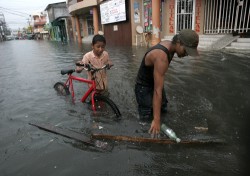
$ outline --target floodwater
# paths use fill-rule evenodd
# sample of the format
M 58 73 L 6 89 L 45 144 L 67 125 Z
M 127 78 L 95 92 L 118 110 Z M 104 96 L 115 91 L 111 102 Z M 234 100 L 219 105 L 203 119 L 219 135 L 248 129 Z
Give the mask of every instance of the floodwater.
M 84 104 L 79 101 L 81 92 L 85 87 L 80 84 L 75 84 L 78 99 L 74 103 L 68 98 L 57 95 L 53 87 L 56 82 L 66 80 L 65 76 L 60 75 L 60 70 L 66 68 L 74 68 L 74 62 L 81 59 L 83 54 L 90 50 L 89 43 L 82 46 L 71 44 L 64 44 L 46 41 L 24 40 L 15 40 L 0 43 L 0 170 L 1 176 L 55 176 L 82 175 L 115 176 L 120 175 L 128 176 L 132 175 L 139 176 L 164 175 L 192 176 L 196 175 L 209 176 L 221 175 L 225 176 L 238 175 L 249 175 L 249 131 L 250 65 L 250 51 L 200 51 L 201 58 L 174 58 L 166 76 L 165 86 L 169 102 L 168 107 L 168 114 L 163 116 L 165 123 L 173 129 L 181 139 L 196 139 L 217 138 L 225 140 L 226 144 L 208 145 L 187 145 L 146 144 L 127 142 L 113 142 L 114 148 L 110 151 L 103 151 L 68 138 L 42 130 L 28 124 L 32 122 L 41 122 L 80 132 L 87 136 L 93 133 L 97 133 L 132 136 L 142 136 L 151 137 L 147 133 L 150 124 L 139 123 L 134 92 L 134 82 L 137 71 L 146 48 L 142 47 L 124 47 L 106 46 L 114 65 L 109 72 L 109 83 L 110 97 L 118 106 L 122 114 L 122 119 L 118 121 L 108 120 L 94 117 L 90 110 Z M 208 131 L 198 131 L 194 127 L 206 127 Z M 86 76 L 82 72 L 80 76 Z

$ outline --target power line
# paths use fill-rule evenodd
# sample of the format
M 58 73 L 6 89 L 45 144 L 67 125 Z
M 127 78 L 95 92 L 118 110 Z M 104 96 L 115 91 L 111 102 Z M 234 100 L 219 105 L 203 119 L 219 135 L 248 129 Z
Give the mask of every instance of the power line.
M 28 17 L 28 14 L 30 18 L 30 15 L 29 14 L 21 12 L 15 11 L 16 10 L 11 10 L 6 8 L 0 7 L 0 10 L 7 13 L 18 16 L 26 18 Z M 26 15 L 23 15 L 24 14 Z
M 0 9 L 14 12 L 22 14 L 30 15 L 30 14 L 23 12 L 17 11 L 15 10 L 2 7 L 0 7 Z
M 15 13 L 4 10 L 2 10 L 2 11 L 10 14 L 19 16 L 27 18 L 27 16 L 22 15 Z
M 26 19 L 29 23 L 29 17 L 30 19 L 31 15 L 27 13 L 21 12 L 14 10 L 6 8 L 0 6 L 0 12 L 2 12 L 14 15 L 19 16 Z M 23 22 L 25 21 L 18 19 L 20 20 L 10 21 L 9 20 L 6 24 L 8 27 L 9 25 L 7 24 L 11 24 L 13 27 L 13 25 L 16 26 L 15 29 L 16 27 L 22 25 L 20 26 L 24 26 L 27 22 Z

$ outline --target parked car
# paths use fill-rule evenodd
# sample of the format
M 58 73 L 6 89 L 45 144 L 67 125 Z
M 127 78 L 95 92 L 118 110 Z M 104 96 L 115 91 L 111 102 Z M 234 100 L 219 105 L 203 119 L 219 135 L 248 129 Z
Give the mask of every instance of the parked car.
M 33 40 L 35 38 L 35 34 L 33 34 L 29 33 L 28 35 L 27 33 L 27 39 L 29 40 Z
M 7 36 L 6 37 L 6 41 L 9 41 L 14 39 L 14 37 L 10 35 L 9 35 Z

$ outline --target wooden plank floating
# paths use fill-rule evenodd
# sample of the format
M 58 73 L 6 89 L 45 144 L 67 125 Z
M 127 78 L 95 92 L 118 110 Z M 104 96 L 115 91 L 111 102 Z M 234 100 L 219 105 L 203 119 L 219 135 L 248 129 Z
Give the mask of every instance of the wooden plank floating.
M 72 139 L 79 141 L 85 144 L 90 146 L 99 148 L 105 150 L 112 150 L 113 146 L 110 145 L 106 142 L 105 142 L 98 140 L 91 139 L 90 137 L 86 137 L 84 134 L 80 133 L 70 130 L 61 128 L 50 124 L 45 123 L 41 123 L 33 122 L 28 124 L 39 128 L 46 131 L 56 134 Z
M 113 145 L 111 145 L 107 142 L 102 141 L 104 140 L 121 141 L 139 143 L 145 143 L 166 144 L 225 144 L 225 141 L 221 139 L 215 138 L 202 139 L 182 140 L 178 143 L 176 143 L 176 141 L 169 139 L 164 138 L 164 139 L 149 138 L 132 136 L 124 136 L 118 135 L 120 136 L 105 134 L 92 134 L 91 137 L 86 137 L 84 134 L 70 130 L 63 128 L 58 127 L 50 124 L 44 123 L 38 123 L 34 122 L 32 123 L 28 123 L 31 125 L 39 128 L 46 131 L 66 137 L 72 139 L 79 141 L 87 145 L 99 148 L 103 150 L 109 150 L 109 151 L 113 149 Z
M 123 136 L 118 136 L 103 134 L 92 134 L 92 138 L 95 139 L 105 139 L 109 140 L 122 141 L 140 143 L 150 143 L 167 144 L 224 144 L 225 142 L 224 140 L 216 138 L 195 140 L 182 140 L 178 143 L 176 143 L 176 141 L 169 139 L 163 139 L 147 138 L 141 137 Z
M 55 134 L 58 134 L 65 137 L 70 138 L 75 140 L 80 141 L 89 145 L 93 145 L 93 142 L 92 144 L 91 139 L 87 137 L 80 133 L 75 132 L 67 129 L 63 129 L 59 127 L 49 124 L 45 123 L 40 123 L 32 122 L 34 123 L 29 123 L 30 125 L 35 126 L 43 130 L 51 132 Z

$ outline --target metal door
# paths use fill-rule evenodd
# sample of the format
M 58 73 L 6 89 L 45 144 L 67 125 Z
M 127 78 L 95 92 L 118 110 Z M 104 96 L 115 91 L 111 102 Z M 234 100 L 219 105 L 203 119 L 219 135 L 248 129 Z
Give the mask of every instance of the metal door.
M 176 11 L 177 14 L 175 15 L 177 16 L 176 21 L 176 33 L 183 29 L 194 29 L 194 18 L 195 0 L 177 0 L 176 3 L 177 10 Z
M 205 3 L 205 8 L 204 29 L 204 33 L 208 34 L 227 33 L 237 32 L 242 33 L 249 31 L 250 27 L 249 23 L 250 21 L 250 4 L 249 0 L 226 0 L 228 1 L 222 0 L 206 0 Z

